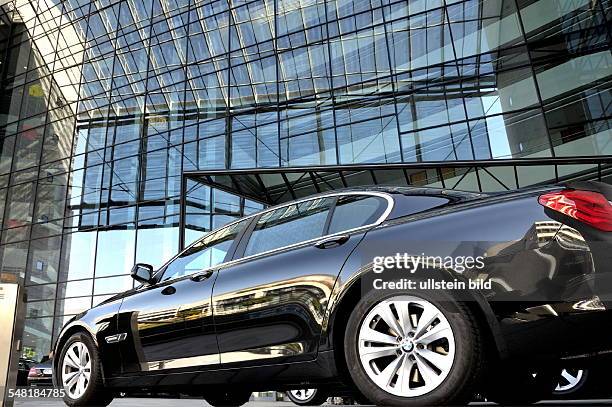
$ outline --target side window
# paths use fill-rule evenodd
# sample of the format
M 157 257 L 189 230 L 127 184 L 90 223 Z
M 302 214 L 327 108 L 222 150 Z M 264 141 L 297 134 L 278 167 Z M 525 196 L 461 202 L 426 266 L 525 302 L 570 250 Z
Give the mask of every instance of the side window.
M 391 215 L 394 218 L 402 216 L 407 216 L 439 207 L 443 206 L 449 203 L 449 199 L 445 197 L 421 195 L 403 195 L 397 194 L 396 196 L 394 209 Z
M 364 226 L 376 222 L 384 212 L 387 207 L 388 203 L 384 198 L 374 196 L 358 195 L 347 195 L 339 198 L 334 210 L 328 234 L 332 234 Z
M 335 199 L 329 197 L 311 200 L 283 207 L 263 214 L 258 221 L 246 247 L 244 256 L 248 256 L 316 238 L 322 236 L 330 209 Z
M 166 267 L 161 281 L 165 281 L 171 279 L 191 274 L 198 271 L 214 266 L 223 262 L 227 254 L 233 243 L 244 227 L 249 223 L 249 219 L 244 220 L 233 224 L 207 235 L 199 241 L 185 250 Z

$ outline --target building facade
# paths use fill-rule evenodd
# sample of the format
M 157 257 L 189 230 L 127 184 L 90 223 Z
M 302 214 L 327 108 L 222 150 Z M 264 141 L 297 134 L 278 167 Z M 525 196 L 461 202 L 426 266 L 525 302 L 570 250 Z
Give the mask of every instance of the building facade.
M 381 181 L 388 165 L 402 164 L 403 184 L 441 186 L 486 192 L 575 177 L 596 177 L 605 181 L 612 151 L 612 32 L 612 2 L 608 0 L 214 0 L 12 0 L 0 6 L 0 266 L 2 279 L 21 281 L 28 290 L 23 356 L 38 359 L 49 352 L 54 336 L 69 317 L 133 285 L 128 270 L 138 261 L 160 266 L 178 250 L 182 202 L 187 214 L 183 220 L 186 242 L 236 217 L 262 208 L 265 202 L 193 181 L 182 192 L 184 171 L 338 167 L 362 164 L 381 168 L 374 182 L 395 183 L 393 176 Z M 456 163 L 479 163 L 479 168 L 452 166 Z

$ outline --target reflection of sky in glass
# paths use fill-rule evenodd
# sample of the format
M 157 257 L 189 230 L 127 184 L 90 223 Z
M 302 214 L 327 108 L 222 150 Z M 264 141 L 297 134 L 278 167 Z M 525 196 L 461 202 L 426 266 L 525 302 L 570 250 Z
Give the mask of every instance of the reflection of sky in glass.
M 137 250 L 135 262 L 147 263 L 151 265 L 156 269 L 162 265 L 173 256 L 175 255 L 178 249 L 178 227 L 166 227 L 163 228 L 139 229 L 137 239 Z
M 69 245 L 67 250 L 68 256 L 68 267 L 64 267 L 62 278 L 64 280 L 70 280 L 90 277 L 93 276 L 95 258 L 96 232 L 80 232 L 66 236 L 64 240 L 65 244 Z
M 110 230 L 99 232 L 96 261 L 96 277 L 129 273 L 134 263 L 135 230 Z

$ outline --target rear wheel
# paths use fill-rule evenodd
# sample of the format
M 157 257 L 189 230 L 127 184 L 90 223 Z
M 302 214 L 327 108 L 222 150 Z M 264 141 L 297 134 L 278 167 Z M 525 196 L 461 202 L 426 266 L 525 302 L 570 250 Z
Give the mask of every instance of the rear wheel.
M 223 406 L 230 407 L 235 407 L 240 406 L 248 402 L 251 396 L 251 392 L 236 390 L 238 391 L 221 391 L 205 395 L 205 400 L 211 405 L 215 407 L 219 407 Z
M 69 406 L 107 406 L 113 399 L 113 394 L 104 388 L 99 355 L 93 340 L 86 333 L 76 333 L 68 339 L 62 349 L 58 363 L 59 383 L 62 387 L 64 391 L 64 402 Z
M 349 371 L 355 384 L 368 400 L 377 405 L 397 406 L 460 403 L 468 400 L 483 370 L 482 342 L 479 327 L 465 305 L 450 299 L 441 301 L 423 293 L 405 294 L 391 293 L 375 290 L 365 296 L 356 306 L 349 319 L 345 334 L 345 355 Z
M 311 406 L 320 405 L 324 403 L 328 399 L 329 395 L 325 391 L 318 389 L 312 388 L 310 389 L 297 389 L 291 390 L 286 393 L 288 398 L 296 405 Z

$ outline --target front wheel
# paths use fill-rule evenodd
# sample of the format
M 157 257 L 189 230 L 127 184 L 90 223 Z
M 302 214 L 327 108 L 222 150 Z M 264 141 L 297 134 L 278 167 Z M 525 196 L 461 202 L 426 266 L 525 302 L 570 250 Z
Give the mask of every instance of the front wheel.
M 480 331 L 477 323 L 465 305 L 450 299 L 441 301 L 423 293 L 406 294 L 392 293 L 374 290 L 361 299 L 350 316 L 345 334 L 345 355 L 350 374 L 359 390 L 376 405 L 401 406 L 431 405 L 460 403 L 468 400 L 483 371 L 484 352 Z
M 313 388 L 308 389 L 297 389 L 291 390 L 286 393 L 287 396 L 294 404 L 304 406 L 314 406 L 323 404 L 328 399 L 329 395 L 324 391 L 319 389 Z
M 99 355 L 96 347 L 90 336 L 84 333 L 76 333 L 69 338 L 62 349 L 57 367 L 59 375 L 59 385 L 64 389 L 64 402 L 69 406 L 107 406 L 113 399 L 113 394 L 104 388 Z

